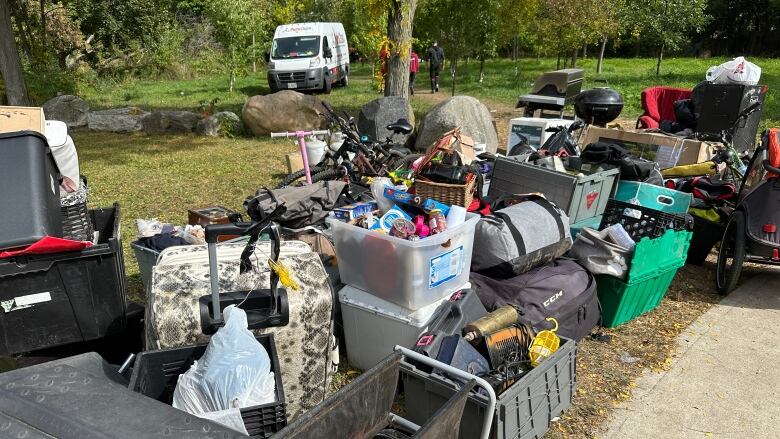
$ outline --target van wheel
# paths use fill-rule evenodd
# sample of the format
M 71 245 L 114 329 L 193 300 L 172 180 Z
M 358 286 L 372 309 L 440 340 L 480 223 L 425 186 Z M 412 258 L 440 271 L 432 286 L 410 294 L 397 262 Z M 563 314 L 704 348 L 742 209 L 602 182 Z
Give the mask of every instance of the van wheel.
M 323 88 L 322 90 L 324 94 L 330 94 L 332 87 L 332 83 L 329 78 L 326 75 L 323 80 L 324 81 Z
M 348 85 L 348 73 L 345 73 L 345 76 L 341 79 L 340 84 L 343 87 L 347 87 Z

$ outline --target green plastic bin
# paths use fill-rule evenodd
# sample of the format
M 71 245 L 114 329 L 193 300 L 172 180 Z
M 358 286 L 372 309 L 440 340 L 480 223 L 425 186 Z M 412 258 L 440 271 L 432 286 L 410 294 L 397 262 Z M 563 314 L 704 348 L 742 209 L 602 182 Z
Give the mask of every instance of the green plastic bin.
M 679 214 L 686 214 L 692 200 L 692 194 L 686 193 L 660 186 L 632 181 L 619 181 L 614 198 L 619 201 L 629 202 L 633 199 L 637 199 L 640 205 L 646 207 L 668 213 Z
M 637 244 L 631 266 L 626 280 L 604 275 L 597 276 L 597 285 L 599 300 L 602 307 L 602 326 L 607 327 L 615 327 L 653 309 L 658 305 L 668 289 L 677 271 L 685 263 L 692 233 L 688 231 L 667 230 L 661 237 L 653 239 L 644 238 Z

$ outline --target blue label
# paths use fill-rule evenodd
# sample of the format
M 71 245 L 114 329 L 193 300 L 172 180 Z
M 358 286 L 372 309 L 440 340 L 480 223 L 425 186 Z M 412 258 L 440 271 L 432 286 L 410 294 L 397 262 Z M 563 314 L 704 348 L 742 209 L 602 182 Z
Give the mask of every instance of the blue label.
M 434 288 L 456 277 L 462 273 L 464 256 L 463 245 L 448 252 L 434 258 L 430 259 L 430 269 L 429 288 Z

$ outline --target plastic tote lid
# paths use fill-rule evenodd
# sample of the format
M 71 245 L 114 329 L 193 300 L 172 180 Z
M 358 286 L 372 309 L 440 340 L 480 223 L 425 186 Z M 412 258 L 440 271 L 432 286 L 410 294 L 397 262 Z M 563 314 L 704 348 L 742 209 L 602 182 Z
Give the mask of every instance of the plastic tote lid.
M 346 284 L 338 293 L 340 302 L 346 304 L 377 314 L 417 327 L 421 327 L 429 323 L 435 317 L 439 307 L 449 300 L 450 294 L 438 301 L 417 310 L 410 310 L 382 299 L 364 291 Z M 461 289 L 470 288 L 468 284 Z

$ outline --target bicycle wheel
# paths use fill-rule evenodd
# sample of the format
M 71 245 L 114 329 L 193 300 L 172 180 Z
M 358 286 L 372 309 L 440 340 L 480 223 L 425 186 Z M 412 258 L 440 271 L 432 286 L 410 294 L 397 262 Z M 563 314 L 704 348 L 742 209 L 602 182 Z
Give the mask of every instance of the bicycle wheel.
M 292 185 L 298 180 L 304 178 L 305 180 L 305 170 L 301 169 L 290 174 L 283 178 L 279 184 L 274 189 L 280 189 Z M 317 173 L 324 171 L 326 168 L 323 166 L 316 166 L 310 168 L 310 173 L 313 177 Z
M 746 237 L 745 214 L 741 211 L 735 211 L 732 215 L 728 223 L 719 248 L 716 272 L 716 288 L 719 293 L 724 294 L 730 293 L 736 286 L 739 279 L 746 254 Z
M 312 184 L 320 181 L 339 180 L 344 176 L 343 171 L 339 167 L 335 169 L 327 169 L 320 172 L 312 176 Z

